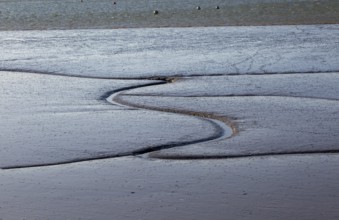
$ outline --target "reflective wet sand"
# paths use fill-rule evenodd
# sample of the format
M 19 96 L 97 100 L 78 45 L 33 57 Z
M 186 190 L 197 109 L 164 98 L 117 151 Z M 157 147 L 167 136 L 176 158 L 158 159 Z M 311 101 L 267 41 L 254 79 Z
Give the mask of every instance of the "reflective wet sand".
M 188 1 L 183 2 L 169 1 L 105 1 L 0 1 L 1 30 L 0 34 L 0 219 L 182 219 L 187 220 L 214 219 L 258 219 L 335 220 L 339 219 L 338 158 L 338 130 L 339 30 L 338 25 L 167 28 L 103 29 L 97 28 L 140 27 L 303 24 L 338 23 L 337 1 L 210 1 Z M 80 29 L 76 30 L 40 31 L 40 29 L 69 29 Z M 39 29 L 34 31 L 7 31 L 25 29 Z

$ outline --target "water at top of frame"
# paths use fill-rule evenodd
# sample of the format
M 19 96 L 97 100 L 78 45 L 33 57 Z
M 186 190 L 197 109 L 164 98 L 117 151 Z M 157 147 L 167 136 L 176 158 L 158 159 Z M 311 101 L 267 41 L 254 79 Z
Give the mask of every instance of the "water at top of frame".
M 272 25 L 295 24 L 333 24 L 339 22 L 339 1 L 335 0 L 325 0 L 321 1 L 311 0 L 199 0 L 188 0 L 184 1 L 178 0 L 9 0 L 0 0 L 0 30 L 45 29 L 67 29 L 90 28 L 157 27 L 172 27 L 211 26 L 250 25 Z

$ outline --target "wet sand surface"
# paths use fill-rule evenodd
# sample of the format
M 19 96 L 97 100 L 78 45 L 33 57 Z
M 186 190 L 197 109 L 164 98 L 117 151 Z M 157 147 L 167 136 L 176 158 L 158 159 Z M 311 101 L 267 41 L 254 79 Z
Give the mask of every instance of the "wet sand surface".
M 338 201 L 338 172 L 339 164 L 338 155 L 319 155 L 307 156 L 297 156 L 265 157 L 259 158 L 209 161 L 205 160 L 191 161 L 152 161 L 136 158 L 119 158 L 110 160 L 41 168 L 1 171 L 1 214 L 4 219 L 133 219 L 160 219 L 169 220 L 174 218 L 187 220 L 200 219 L 252 219 L 259 220 L 263 219 L 296 220 L 321 219 L 338 219 L 339 215 L 337 207 Z
M 338 25 L 294 25 L 292 26 L 238 27 L 162 28 L 99 30 L 70 30 L 40 31 L 10 31 L 2 32 L 0 38 L 1 55 L 0 60 L 0 69 L 4 70 L 25 71 L 79 76 L 100 77 L 139 78 L 179 76 L 252 74 L 275 73 L 302 73 L 333 72 L 339 70 L 338 55 L 338 40 L 339 32 Z
M 30 75 L 26 73 L 1 72 L 1 98 L 4 102 L 1 109 L 2 120 L 1 139 L 1 158 L 0 167 L 5 168 L 23 166 L 34 166 L 55 164 L 132 155 L 149 148 L 182 145 L 209 140 L 219 135 L 220 126 L 214 122 L 197 118 L 165 113 L 151 112 L 123 106 L 113 105 L 106 101 L 107 96 L 120 88 L 138 86 L 151 83 L 145 80 L 113 80 L 44 75 Z M 226 131 L 226 136 L 230 135 L 232 131 Z
M 282 75 L 278 74 L 253 76 L 226 76 L 187 78 L 167 85 L 168 89 L 163 87 L 161 94 L 157 93 L 157 89 L 143 88 L 124 93 L 120 98 L 121 102 L 133 106 L 139 106 L 154 109 L 194 112 L 207 112 L 211 115 L 226 116 L 233 122 L 234 134 L 231 138 L 226 137 L 211 143 L 203 143 L 152 153 L 152 157 L 159 158 L 182 159 L 227 158 L 296 153 L 302 154 L 326 152 L 339 152 L 339 139 L 337 135 L 339 128 L 338 124 L 339 118 L 339 86 L 339 73 L 321 73 L 317 74 L 288 74 Z M 152 93 L 144 93 L 143 90 L 147 90 Z
M 180 4 L 176 1 L 115 1 L 68 1 L 0 1 L 1 30 L 0 37 L 0 219 L 182 219 L 186 220 L 211 219 L 293 219 L 297 220 L 338 219 L 339 141 L 339 25 L 328 25 L 253 26 L 233 27 L 204 27 L 200 26 L 303 24 L 338 23 L 338 1 L 209 1 L 186 1 Z M 118 27 L 149 27 L 133 29 L 98 29 Z M 30 30 L 35 29 L 70 29 L 86 28 L 86 30 Z M 168 26 L 174 28 L 149 28 Z M 154 7 L 159 13 L 154 16 Z

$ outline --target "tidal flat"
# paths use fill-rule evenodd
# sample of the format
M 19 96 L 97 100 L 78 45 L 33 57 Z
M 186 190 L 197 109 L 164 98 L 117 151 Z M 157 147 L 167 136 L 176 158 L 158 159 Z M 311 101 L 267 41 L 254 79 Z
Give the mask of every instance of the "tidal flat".
M 1 32 L 1 153 L 1 195 L 0 199 L 1 217 L 5 219 L 61 219 L 65 218 L 94 219 L 157 219 L 287 219 L 337 219 L 339 214 L 335 207 L 338 202 L 337 171 L 339 106 L 338 75 L 338 25 L 308 26 L 242 27 L 103 30 L 35 31 L 13 31 Z M 179 39 L 173 32 L 182 34 Z
M 122 219 L 175 219 L 250 220 L 293 219 L 298 220 L 339 219 L 338 157 L 339 153 L 339 33 L 337 1 L 210 1 L 190 1 L 180 4 L 176 1 L 93 1 L 89 0 L 37 1 L 1 1 L 0 19 L 0 68 L 0 219 Z

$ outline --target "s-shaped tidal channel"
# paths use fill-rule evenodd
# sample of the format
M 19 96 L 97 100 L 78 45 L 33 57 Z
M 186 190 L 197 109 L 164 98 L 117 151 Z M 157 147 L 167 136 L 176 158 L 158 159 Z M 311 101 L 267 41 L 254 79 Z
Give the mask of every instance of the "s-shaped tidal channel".
M 236 134 L 237 130 L 235 124 L 230 120 L 225 117 L 215 116 L 211 114 L 199 112 L 191 112 L 179 110 L 163 109 L 159 109 L 125 103 L 119 99 L 119 95 L 124 92 L 130 90 L 144 87 L 155 86 L 174 82 L 175 78 L 167 78 L 153 77 L 151 78 L 143 78 L 143 80 L 154 80 L 155 82 L 134 86 L 125 87 L 108 92 L 101 96 L 101 99 L 104 99 L 111 104 L 142 109 L 150 111 L 155 111 L 172 114 L 178 114 L 198 118 L 210 124 L 215 128 L 215 132 L 210 136 L 195 140 L 185 141 L 174 141 L 166 144 L 155 146 L 151 146 L 123 153 L 117 153 L 94 156 L 65 160 L 57 162 L 20 165 L 2 167 L 1 169 L 17 169 L 37 167 L 53 166 L 74 163 L 113 158 L 127 156 L 135 156 L 143 154 L 176 147 L 180 147 L 188 145 L 212 141 L 230 137 Z M 60 76 L 62 74 L 45 73 L 30 71 L 21 71 L 15 70 L 14 72 L 20 72 L 24 73 L 56 75 Z M 135 80 L 137 79 L 113 78 L 108 78 L 115 80 Z M 78 76 L 69 76 L 73 78 Z M 83 79 L 87 77 L 79 77 Z M 94 78 L 93 76 L 88 78 Z M 139 77 L 137 80 L 141 80 Z M 4 70 L 10 72 L 12 71 Z
M 151 107 L 149 106 L 132 103 L 122 100 L 120 97 L 124 92 L 139 88 L 162 85 L 169 83 L 174 83 L 179 78 L 173 78 L 169 77 L 169 78 L 162 79 L 152 78 L 152 80 L 158 80 L 158 82 L 150 83 L 142 85 L 124 88 L 113 91 L 106 99 L 106 101 L 114 105 L 119 105 L 125 107 L 129 107 L 141 109 L 150 111 L 154 111 L 174 114 L 178 114 L 187 116 L 196 117 L 208 123 L 212 124 L 216 131 L 211 137 L 203 138 L 198 140 L 182 142 L 175 142 L 168 144 L 151 147 L 140 149 L 132 152 L 132 155 L 139 155 L 176 147 L 180 147 L 188 145 L 230 138 L 238 133 L 237 127 L 235 123 L 230 119 L 226 117 L 222 116 L 217 116 L 209 113 L 203 112 L 199 112 L 182 110 L 176 109 Z
M 113 78 L 88 77 L 91 78 L 121 80 L 152 80 L 155 82 L 148 83 L 141 85 L 125 87 L 108 92 L 102 95 L 100 98 L 112 104 L 132 108 L 166 113 L 183 115 L 192 117 L 196 117 L 212 125 L 216 131 L 212 136 L 191 141 L 179 141 L 161 145 L 147 147 L 124 153 L 99 155 L 50 163 L 12 166 L 3 167 L 0 169 L 15 169 L 35 167 L 53 166 L 74 163 L 113 158 L 127 156 L 139 156 L 144 154 L 148 154 L 146 157 L 158 159 L 171 159 L 175 160 L 186 159 L 228 159 L 233 158 L 256 157 L 268 156 L 287 155 L 325 154 L 339 153 L 339 150 L 335 149 L 319 149 L 303 150 L 299 149 L 293 150 L 288 150 L 277 152 L 266 152 L 226 155 L 211 155 L 189 156 L 158 155 L 154 153 L 167 149 L 197 144 L 206 143 L 214 141 L 218 141 L 236 136 L 239 132 L 238 127 L 234 120 L 225 116 L 216 115 L 206 112 L 200 112 L 192 110 L 187 110 L 171 108 L 167 108 L 152 106 L 148 106 L 144 104 L 139 104 L 121 99 L 125 92 L 144 87 L 158 86 L 170 83 L 174 83 L 182 77 L 160 77 L 138 78 Z M 30 71 L 20 71 L 16 70 L 12 72 L 21 72 L 25 73 L 66 76 L 66 74 L 62 74 L 46 73 Z M 86 77 L 71 75 L 70 77 L 88 78 Z M 237 95 L 232 95 L 232 97 L 237 97 Z M 261 95 L 252 95 L 255 97 Z

